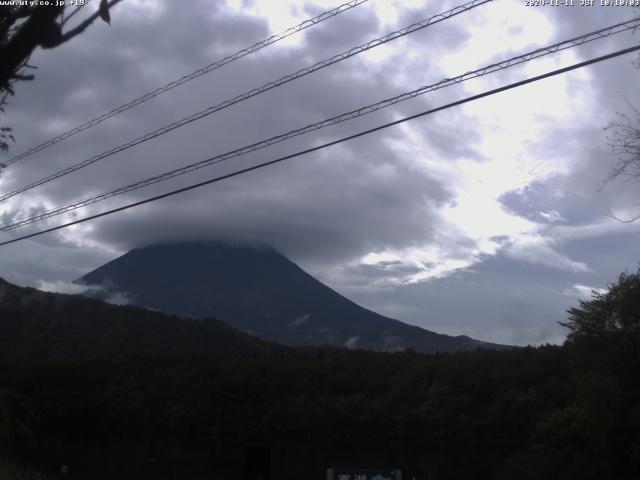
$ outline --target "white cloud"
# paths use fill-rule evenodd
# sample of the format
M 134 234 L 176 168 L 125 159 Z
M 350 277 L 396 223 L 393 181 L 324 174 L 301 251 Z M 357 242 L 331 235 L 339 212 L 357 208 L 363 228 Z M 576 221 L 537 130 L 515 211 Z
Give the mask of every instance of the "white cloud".
M 132 300 L 128 294 L 124 292 L 113 292 L 106 297 L 104 301 L 111 304 L 118 305 L 128 305 L 132 303 Z
M 524 235 L 510 240 L 503 251 L 511 258 L 552 268 L 576 272 L 591 272 L 590 268 L 583 262 L 573 260 L 557 250 L 557 242 L 551 238 L 538 235 Z
M 555 210 L 550 210 L 552 211 L 545 212 L 541 211 L 537 214 L 549 223 L 567 222 L 566 221 L 566 220 L 560 213 Z
M 101 298 L 104 302 L 116 305 L 127 305 L 132 303 L 132 300 L 126 292 L 112 291 L 107 288 L 103 285 L 98 285 L 78 284 L 70 282 L 60 281 L 40 281 L 36 284 L 36 288 L 48 292 L 76 295 L 89 291 L 98 292 L 105 298 Z
M 594 292 L 600 294 L 604 294 L 608 292 L 608 289 L 604 288 L 599 288 L 585 285 L 581 284 L 574 284 L 570 287 L 563 291 L 563 295 L 571 297 L 576 297 L 582 300 L 586 300 L 591 299 Z
M 307 323 L 311 316 L 308 312 L 294 319 L 289 325 L 295 327 L 300 326 L 306 323 Z
M 465 25 L 469 35 L 469 41 L 465 43 L 463 49 L 444 54 L 438 62 L 449 76 L 464 72 L 471 66 L 478 67 L 499 55 L 504 55 L 510 52 L 523 50 L 537 44 L 541 45 L 546 43 L 552 38 L 553 26 L 541 11 L 525 7 L 523 3 L 510 0 L 498 0 L 478 10 L 476 15 Z
M 455 271 L 469 267 L 479 260 L 479 256 L 482 252 L 475 245 L 464 249 L 457 246 L 447 249 L 445 240 L 436 242 L 419 247 L 415 247 L 404 249 L 390 249 L 380 252 L 371 252 L 364 256 L 358 261 L 347 267 L 347 272 L 359 266 L 368 266 L 376 268 L 367 270 L 370 273 L 379 270 L 380 276 L 371 283 L 371 277 L 368 275 L 362 278 L 363 282 L 368 283 L 371 288 L 384 288 L 396 285 L 404 285 L 416 283 L 448 275 Z
M 352 349 L 356 348 L 359 338 L 358 336 L 351 336 L 345 343 L 345 347 Z
M 47 281 L 39 281 L 36 287 L 37 288 L 44 291 L 56 293 L 71 294 L 79 294 L 85 291 L 89 288 L 95 288 L 86 285 L 82 285 L 76 284 L 70 282 L 58 281 L 49 282 Z M 94 287 L 97 288 L 102 289 L 102 287 Z
M 605 218 L 594 222 L 581 225 L 555 225 L 550 227 L 545 231 L 548 235 L 562 242 L 583 240 L 588 239 L 608 236 L 609 235 L 635 233 L 640 232 L 640 221 L 629 223 L 623 223 L 611 218 Z

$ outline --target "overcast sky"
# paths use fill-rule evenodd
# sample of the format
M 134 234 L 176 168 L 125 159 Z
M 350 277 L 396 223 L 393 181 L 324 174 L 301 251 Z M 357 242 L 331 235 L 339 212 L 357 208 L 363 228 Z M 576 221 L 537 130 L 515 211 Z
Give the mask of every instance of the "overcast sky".
M 0 248 L 0 276 L 17 284 L 64 290 L 67 283 L 134 247 L 171 240 L 229 239 L 270 244 L 336 290 L 370 309 L 438 332 L 514 344 L 560 343 L 566 334 L 557 322 L 566 318 L 565 310 L 595 289 L 603 289 L 624 270 L 635 271 L 640 259 L 640 222 L 623 224 L 607 216 L 608 209 L 624 219 L 640 213 L 640 184 L 621 181 L 601 187 L 615 157 L 608 151 L 606 126 L 618 112 L 630 111 L 628 102 L 640 107 L 639 72 L 632 66 L 633 56 L 624 56 L 451 109 L 215 185 L 55 233 Z M 297 128 L 406 91 L 633 17 L 630 7 L 527 7 L 524 0 L 498 0 L 239 104 L 1 204 L 2 221 L 60 205 Z M 5 159 L 140 95 L 338 4 L 336 0 L 195 0 L 189 1 L 127 0 L 113 9 L 111 27 L 101 22 L 63 47 L 34 54 L 30 62 L 38 67 L 35 81 L 19 83 L 2 122 L 12 124 L 17 142 Z M 198 111 L 384 34 L 458 5 L 449 1 L 374 0 L 189 83 L 8 168 L 0 180 L 0 191 L 6 192 Z M 327 141 L 521 79 L 639 43 L 640 34 L 625 33 L 420 97 L 395 107 L 81 210 L 78 215 L 93 213 Z M 28 233 L 58 220 L 14 232 Z

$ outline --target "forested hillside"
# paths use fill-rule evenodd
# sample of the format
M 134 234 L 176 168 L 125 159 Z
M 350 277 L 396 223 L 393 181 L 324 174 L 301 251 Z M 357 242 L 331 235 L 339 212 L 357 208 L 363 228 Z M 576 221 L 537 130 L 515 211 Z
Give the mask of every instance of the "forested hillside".
M 276 346 L 242 333 L 214 319 L 184 319 L 136 307 L 111 305 L 100 301 L 79 296 L 47 293 L 31 288 L 20 288 L 0 279 L 0 364 L 23 365 L 37 362 L 68 361 L 82 361 L 92 357 L 111 358 L 133 354 L 138 355 L 205 354 L 210 355 L 233 354 L 245 354 L 285 347 Z
M 202 433 L 211 438 L 245 439 L 328 439 L 334 442 L 411 442 L 447 449 L 474 447 L 502 449 L 510 453 L 505 469 L 511 478 L 631 478 L 640 471 L 640 393 L 638 367 L 640 360 L 640 276 L 623 275 L 607 294 L 600 294 L 570 311 L 567 323 L 570 333 L 566 345 L 425 355 L 411 351 L 391 353 L 325 348 L 288 349 L 252 340 L 222 326 L 207 331 L 204 343 L 218 341 L 218 332 L 226 345 L 245 344 L 245 350 L 185 348 L 199 343 L 181 329 L 200 324 L 130 308 L 107 306 L 95 301 L 22 290 L 3 284 L 2 329 L 14 328 L 10 341 L 3 340 L 3 366 L 0 370 L 0 430 L 5 437 L 83 431 L 98 435 L 110 431 L 160 431 Z M 103 325 L 100 336 L 74 334 L 79 327 L 63 312 L 77 302 L 84 306 L 86 325 Z M 144 330 L 152 328 L 175 340 L 173 348 L 132 347 L 146 345 Z M 8 356 L 5 351 L 36 351 L 45 338 L 55 340 L 50 354 Z M 69 335 L 86 342 L 83 348 L 70 348 Z M 133 330 L 118 315 L 132 322 L 148 319 Z M 113 318 L 101 318 L 98 312 L 107 307 Z M 15 330 L 22 324 L 30 325 L 29 329 Z

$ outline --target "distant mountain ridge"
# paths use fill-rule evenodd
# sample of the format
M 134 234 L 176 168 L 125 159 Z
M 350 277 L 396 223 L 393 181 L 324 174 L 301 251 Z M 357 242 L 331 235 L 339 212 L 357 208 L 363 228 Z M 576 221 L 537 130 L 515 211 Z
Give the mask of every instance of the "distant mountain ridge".
M 420 352 L 453 351 L 501 347 L 462 336 L 454 337 L 433 332 L 388 318 L 359 306 L 318 281 L 284 256 L 269 247 L 242 246 L 223 243 L 204 243 L 191 242 L 157 245 L 135 249 L 78 279 L 76 283 L 88 285 L 87 295 L 104 298 L 115 295 L 124 296 L 134 305 L 171 314 L 196 318 L 215 317 L 251 335 L 288 345 L 327 345 L 392 351 L 410 348 Z

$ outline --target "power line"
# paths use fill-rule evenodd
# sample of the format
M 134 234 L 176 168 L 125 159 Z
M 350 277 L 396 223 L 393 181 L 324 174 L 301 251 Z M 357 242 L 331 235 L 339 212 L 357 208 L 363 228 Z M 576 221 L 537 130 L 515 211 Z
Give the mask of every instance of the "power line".
M 325 21 L 368 1 L 369 0 L 352 0 L 302 22 L 281 32 L 210 64 L 154 90 L 78 126 L 46 141 L 8 160 L 4 165 L 7 166 L 58 143 L 76 134 L 101 123 L 108 119 L 126 111 L 183 84 L 258 51 L 270 45 L 280 41 L 294 34 Z
M 195 189 L 291 159 L 370 134 L 405 122 L 473 101 L 544 79 L 613 58 L 640 50 L 640 45 L 618 51 L 543 74 L 475 95 L 428 110 L 391 122 L 336 140 L 291 154 L 284 156 L 230 173 L 216 177 L 143 200 L 132 203 L 104 212 L 92 215 L 67 223 L 2 242 L 0 246 L 6 245 L 85 222 L 149 203 Z
M 553 53 L 636 28 L 639 18 L 617 24 L 539 49 L 447 79 L 410 91 L 304 127 L 300 128 L 221 154 L 121 187 L 111 191 L 77 201 L 61 207 L 57 207 L 28 218 L 20 220 L 2 227 L 0 231 L 8 231 L 71 211 L 86 206 L 163 181 L 252 152 L 325 127 L 338 124 L 383 109 L 426 93 L 430 92 L 514 66 Z
M 394 40 L 415 32 L 487 3 L 494 0 L 472 0 L 472 1 L 442 13 L 438 14 L 406 27 L 370 41 L 312 65 L 268 83 L 191 115 L 183 118 L 173 123 L 106 151 L 6 194 L 0 196 L 0 201 L 4 201 L 18 194 L 60 178 L 108 157 L 150 140 L 236 104 L 302 77 Z

